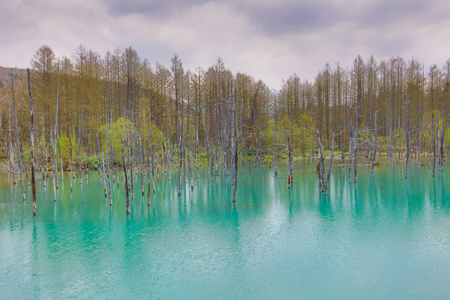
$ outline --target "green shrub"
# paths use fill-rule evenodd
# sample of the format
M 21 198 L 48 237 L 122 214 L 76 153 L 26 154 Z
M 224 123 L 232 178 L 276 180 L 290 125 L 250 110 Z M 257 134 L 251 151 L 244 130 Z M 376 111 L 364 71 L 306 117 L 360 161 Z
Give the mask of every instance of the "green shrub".
M 95 156 L 86 156 L 86 162 L 88 169 L 95 170 L 99 169 L 100 165 L 99 159 L 97 155 L 93 155 Z

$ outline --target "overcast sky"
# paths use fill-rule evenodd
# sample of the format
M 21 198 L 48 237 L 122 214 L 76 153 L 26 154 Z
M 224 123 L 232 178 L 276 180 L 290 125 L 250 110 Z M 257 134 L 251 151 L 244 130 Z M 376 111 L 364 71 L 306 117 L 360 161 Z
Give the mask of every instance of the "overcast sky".
M 51 47 L 57 56 L 72 56 L 80 42 L 89 49 L 104 55 L 106 51 L 131 46 L 136 49 L 141 58 L 147 58 L 154 67 L 156 61 L 168 67 L 174 53 L 178 54 L 186 68 L 193 70 L 197 67 L 208 68 L 220 56 L 232 73 L 241 72 L 252 75 L 256 80 L 261 79 L 272 88 L 279 88 L 282 80 L 295 72 L 303 79 L 313 80 L 318 71 L 328 62 L 334 67 L 338 61 L 345 67 L 350 67 L 353 59 L 359 54 L 366 60 L 372 53 L 378 61 L 399 55 L 407 59 L 416 58 L 428 65 L 435 63 L 441 66 L 450 58 L 450 0 L 403 1 L 389 0 L 378 1 L 366 0 L 324 0 L 308 1 L 272 0 L 187 1 L 145 0 L 79 0 L 75 1 L 45 0 L 38 1 L 3 0 L 0 5 L 0 65 L 8 67 L 29 67 L 32 55 L 41 46 L 45 44 Z

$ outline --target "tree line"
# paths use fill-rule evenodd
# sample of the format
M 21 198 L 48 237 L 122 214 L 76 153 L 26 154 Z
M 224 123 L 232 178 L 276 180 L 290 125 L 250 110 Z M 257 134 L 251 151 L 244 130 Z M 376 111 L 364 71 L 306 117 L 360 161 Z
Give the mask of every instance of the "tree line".
M 160 167 L 171 176 L 175 161 L 180 170 L 179 181 L 185 181 L 186 174 L 192 175 L 199 161 L 206 160 L 212 179 L 220 162 L 228 173 L 237 176 L 238 160 L 242 166 L 257 165 L 270 159 L 276 172 L 277 163 L 288 156 L 289 170 L 289 187 L 293 177 L 292 169 L 293 157 L 302 157 L 314 160 L 317 154 L 319 174 L 325 185 L 328 175 L 324 173 L 324 151 L 340 151 L 343 167 L 347 154 L 349 168 L 353 159 L 356 182 L 357 154 L 375 164 L 377 149 L 379 158 L 383 155 L 389 160 L 420 161 L 421 155 L 428 154 L 430 168 L 432 153 L 440 168 L 448 153 L 450 138 L 446 138 L 449 115 L 450 59 L 441 68 L 434 64 L 426 70 L 424 64 L 415 59 L 407 61 L 400 57 L 378 61 L 372 56 L 365 61 L 358 55 L 349 68 L 342 68 L 339 63 L 333 68 L 327 63 L 313 81 L 301 80 L 296 73 L 282 81 L 280 91 L 272 90 L 262 81 L 242 73 L 233 74 L 220 58 L 207 69 L 186 70 L 177 54 L 173 55 L 169 68 L 157 63 L 153 66 L 130 47 L 123 51 L 117 49 L 102 56 L 80 45 L 71 57 L 56 57 L 51 48 L 45 45 L 35 52 L 31 60 L 31 69 L 28 85 L 26 74 L 10 74 L 12 86 L 1 90 L 0 101 L 0 130 L 2 157 L 11 170 L 22 155 L 25 163 L 29 162 L 31 149 L 34 143 L 39 173 L 45 164 L 47 169 L 71 169 L 75 176 L 75 167 L 85 171 L 89 168 L 105 168 L 121 165 L 136 167 L 152 163 L 152 169 Z M 29 111 L 33 109 L 34 127 L 30 124 Z M 28 104 L 32 97 L 34 105 Z

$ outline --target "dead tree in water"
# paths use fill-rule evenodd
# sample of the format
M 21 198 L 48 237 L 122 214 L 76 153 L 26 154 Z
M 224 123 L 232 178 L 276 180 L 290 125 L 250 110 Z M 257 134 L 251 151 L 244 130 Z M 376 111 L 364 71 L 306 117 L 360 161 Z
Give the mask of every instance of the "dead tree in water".
M 70 125 L 69 133 L 69 137 L 68 135 L 69 140 L 69 144 L 70 158 L 70 162 L 71 168 L 72 178 L 75 179 L 75 175 L 73 163 L 73 156 L 72 141 L 71 136 L 72 128 Z M 72 188 L 72 180 L 70 184 L 71 186 L 71 190 Z
M 324 194 L 326 197 L 327 193 L 327 190 L 329 186 L 330 178 L 331 169 L 332 165 L 334 149 L 334 146 L 335 134 L 333 131 L 332 138 L 332 144 L 330 158 L 327 175 L 326 180 L 326 184 L 324 188 Z
M 80 185 L 81 185 L 83 180 L 82 177 L 82 173 L 81 156 L 81 121 L 80 119 L 79 125 L 78 132 L 79 130 L 78 137 L 78 163 L 79 167 Z
M 127 170 L 124 153 L 123 138 L 121 135 L 122 153 L 122 163 L 124 176 L 125 184 L 124 189 L 125 187 L 126 199 L 126 213 L 129 214 L 130 214 L 129 201 L 129 196 L 128 183 Z M 133 174 L 130 175 L 133 176 Z
M 30 151 L 31 173 L 32 192 L 33 206 L 33 215 L 36 216 L 37 214 L 37 210 L 36 191 L 35 182 L 34 159 L 34 105 L 32 97 L 31 90 L 30 70 L 28 69 L 27 68 L 28 86 L 29 99 L 30 107 Z
M 424 118 L 424 114 L 422 117 L 422 122 L 419 129 L 419 137 L 418 154 L 418 162 L 419 166 L 422 166 L 421 161 L 422 142 L 423 136 L 423 130 Z
M 321 138 L 319 130 L 316 131 L 316 132 L 318 139 L 319 155 L 319 159 L 317 164 L 317 168 L 319 180 L 319 186 L 321 186 L 323 192 L 324 173 L 325 172 L 324 167 L 323 147 L 322 145 Z
M 358 130 L 354 129 L 354 140 L 353 138 L 354 144 L 354 183 L 357 183 L 357 163 L 358 159 L 357 136 L 357 131 Z
M 274 117 L 273 134 L 273 164 L 275 175 L 276 177 L 277 175 L 277 154 L 277 141 L 275 131 L 276 133 L 276 117 Z
M 151 147 L 151 163 L 152 175 L 153 193 L 155 193 L 155 159 L 154 152 L 153 135 L 151 117 L 151 112 L 150 114 L 150 129 Z
M 143 197 L 145 193 L 144 183 L 143 168 L 144 164 L 143 155 L 143 148 L 141 130 L 141 122 L 139 121 L 138 130 L 139 130 L 138 134 L 139 134 L 138 138 L 139 148 L 139 156 L 141 167 L 140 165 L 140 170 L 141 188 L 141 193 Z
M 108 120 L 106 108 L 106 96 L 105 98 L 105 142 L 106 162 L 106 169 L 107 185 L 109 193 L 109 205 L 112 206 L 112 195 L 111 178 L 110 165 L 112 154 L 112 148 L 111 151 L 111 156 L 109 156 L 108 145 Z
M 108 195 L 107 191 L 105 173 L 107 172 L 105 171 L 106 165 L 105 167 L 104 153 L 102 153 L 101 156 L 101 166 L 100 164 L 101 170 L 102 181 L 103 183 L 104 195 L 105 199 L 106 199 Z M 98 155 L 100 156 L 100 154 L 98 151 Z
M 291 183 L 293 182 L 293 169 L 292 165 L 293 163 L 291 153 L 291 147 L 289 130 L 286 130 L 286 139 L 287 143 L 288 159 L 289 168 L 288 183 L 288 189 L 292 188 L 291 187 Z
M 195 154 L 196 162 L 195 160 L 197 172 L 197 178 L 201 177 L 200 176 L 199 171 L 199 151 L 200 153 L 199 146 L 199 132 L 198 115 L 196 118 L 196 150 Z
M 374 119 L 375 125 L 375 136 L 374 147 L 372 159 L 371 170 L 372 175 L 373 173 L 375 162 L 377 147 L 377 135 L 378 137 L 377 130 L 377 112 L 375 112 L 375 121 Z
M 83 108 L 82 115 L 82 138 L 81 136 L 82 141 L 83 151 L 84 165 L 84 169 L 86 181 L 88 180 L 87 164 L 86 159 L 85 151 L 84 140 L 84 110 Z
M 63 166 L 59 138 L 58 120 L 58 116 L 59 96 L 59 66 L 58 64 L 57 71 L 57 92 L 56 103 L 55 122 L 55 134 L 54 136 L 55 140 L 55 144 L 57 143 L 59 154 L 60 159 L 61 179 L 61 183 L 63 183 L 64 176 L 63 173 Z
M 11 68 L 11 72 L 10 74 L 11 78 L 12 90 L 13 105 L 14 119 L 14 123 L 15 135 L 16 145 L 18 157 L 18 162 L 20 174 L 22 191 L 23 198 L 24 202 L 26 199 L 25 192 L 25 188 L 23 178 L 23 173 L 21 157 L 20 147 L 18 135 L 17 121 L 16 110 L 15 94 L 14 89 L 14 82 L 13 73 L 12 75 L 13 70 Z
M 406 140 L 406 144 L 405 165 L 405 177 L 407 180 L 409 173 L 409 167 L 411 155 L 411 149 L 410 151 L 411 145 L 412 130 L 411 117 L 411 106 L 410 104 L 411 100 L 407 101 L 409 99 L 405 97 L 404 109 L 403 120 L 404 118 L 404 123 L 403 127 L 405 132 Z M 407 106 L 409 106 L 409 108 L 407 111 Z
M 146 160 L 147 168 L 147 205 L 150 206 L 150 170 L 150 151 L 149 147 L 148 140 L 146 141 L 147 157 L 147 162 Z
M 432 173 L 432 177 L 435 177 L 436 158 L 436 136 L 434 126 L 433 115 L 432 118 L 431 122 L 432 126 L 432 132 L 433 150 L 433 158 Z M 436 119 L 436 124 L 438 124 L 438 122 Z M 437 133 L 437 130 L 436 131 Z
M 352 124 L 350 120 L 350 125 L 349 142 L 349 149 L 348 166 L 348 177 L 350 180 L 351 176 L 351 170 L 352 156 L 353 152 L 352 139 L 353 132 L 352 128 Z
M 331 149 L 330 160 L 327 174 L 324 173 L 326 172 L 323 151 L 323 146 L 321 140 L 321 136 L 319 130 L 317 130 L 318 141 L 319 153 L 318 171 L 319 177 L 319 184 L 322 188 L 322 191 L 326 197 L 329 184 L 331 168 L 333 159 L 335 135 L 333 131 L 332 140 L 332 145 Z
M 445 108 L 443 104 L 442 117 L 442 128 L 441 132 L 440 151 L 440 170 L 442 173 L 444 169 L 445 155 L 445 114 L 444 116 Z
M 14 165 L 14 153 L 12 143 L 11 134 L 11 130 L 9 130 L 9 136 L 8 141 L 9 151 L 10 171 L 13 175 L 13 182 L 15 186 L 17 184 L 16 173 Z
M 430 111 L 429 113 L 429 119 L 428 124 L 429 130 L 428 137 L 428 160 L 429 164 L 428 165 L 430 170 L 431 168 L 431 145 L 432 127 L 433 122 L 432 119 Z
M 232 140 L 233 146 L 234 165 L 233 172 L 233 202 L 236 202 L 237 185 L 238 165 L 238 161 L 237 132 L 236 111 L 234 104 L 233 106 L 233 142 Z
M 345 158 L 344 143 L 342 142 L 343 138 L 343 136 L 342 135 L 339 139 L 339 147 L 341 151 L 342 168 L 345 168 Z M 342 132 L 341 123 L 339 120 L 339 129 L 342 134 Z
M 178 195 L 181 195 L 181 180 L 183 171 L 182 166 L 183 168 L 183 159 L 181 156 L 180 161 L 179 170 L 179 174 L 178 191 Z
M 407 180 L 408 176 L 409 169 L 410 155 L 410 145 L 411 133 L 409 128 L 406 128 L 406 150 L 405 171 L 405 177 Z
M 53 139 L 53 130 L 50 130 L 50 139 L 52 154 L 51 152 L 52 162 L 52 173 L 53 191 L 53 197 L 54 202 L 56 202 L 56 198 L 57 180 L 57 167 L 55 167 L 56 163 L 55 152 L 55 145 Z

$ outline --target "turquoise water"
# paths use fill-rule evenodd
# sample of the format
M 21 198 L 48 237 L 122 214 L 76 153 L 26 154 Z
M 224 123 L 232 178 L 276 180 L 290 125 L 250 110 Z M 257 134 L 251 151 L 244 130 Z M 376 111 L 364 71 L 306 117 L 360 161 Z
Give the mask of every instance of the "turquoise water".
M 337 167 L 332 170 L 329 197 L 320 195 L 316 173 L 302 163 L 296 166 L 292 191 L 287 190 L 286 170 L 281 168 L 277 179 L 272 169 L 264 167 L 239 171 L 237 204 L 232 204 L 231 177 L 217 176 L 213 184 L 207 179 L 196 180 L 193 191 L 187 186 L 179 198 L 176 175 L 170 183 L 162 175 L 148 209 L 146 197 L 140 196 L 140 188 L 136 188 L 130 216 L 125 214 L 125 201 L 122 191 L 115 185 L 113 208 L 104 199 L 99 173 L 91 173 L 88 182 L 80 186 L 77 179 L 71 194 L 68 174 L 54 204 L 50 181 L 46 190 L 38 183 L 38 216 L 33 219 L 31 200 L 23 203 L 19 186 L 11 186 L 12 179 L 6 174 L 0 174 L 0 299 L 64 299 L 69 298 L 92 299 L 303 299 L 314 298 L 337 299 L 377 299 L 420 298 L 449 299 L 450 292 L 450 168 L 432 178 L 427 168 L 412 167 L 409 180 L 404 180 L 403 168 L 380 166 L 372 177 L 369 168 L 360 167 L 357 185 L 347 179 L 347 170 Z

